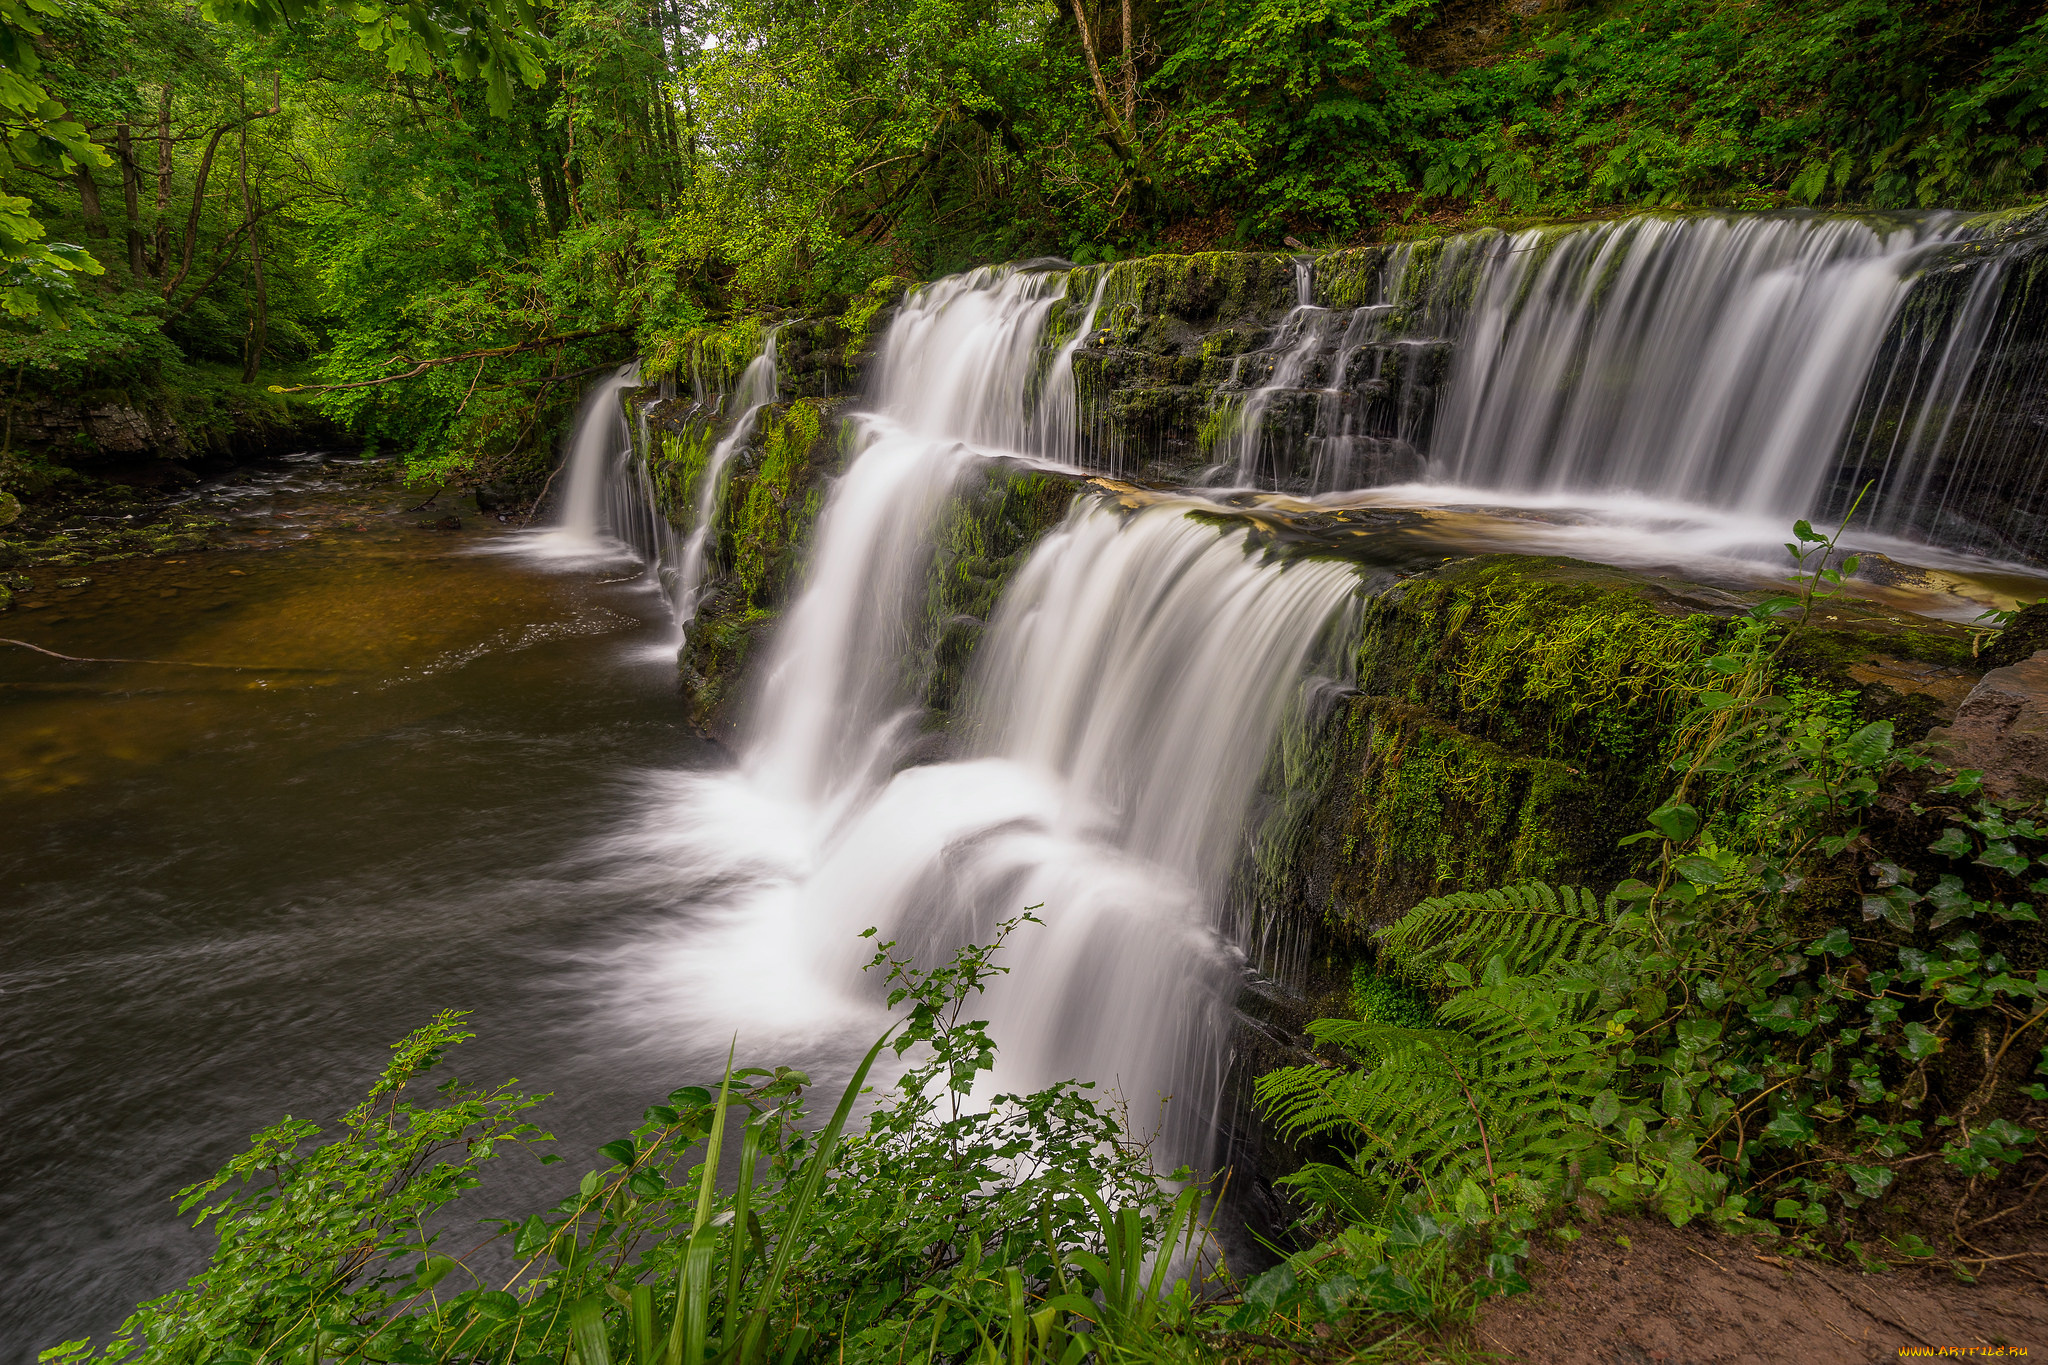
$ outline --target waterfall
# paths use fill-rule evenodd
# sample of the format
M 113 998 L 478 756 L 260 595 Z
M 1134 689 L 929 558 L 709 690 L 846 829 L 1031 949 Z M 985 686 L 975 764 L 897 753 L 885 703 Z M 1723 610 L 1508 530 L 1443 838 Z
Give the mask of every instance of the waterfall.
M 1219 398 L 1231 407 L 1220 472 L 1240 486 L 1326 494 L 1408 483 L 1416 499 L 1659 508 L 1659 514 L 1756 527 L 1842 511 L 1854 489 L 1876 481 L 1862 524 L 1963 548 L 2037 554 L 2048 549 L 2048 496 L 2027 473 L 2040 441 L 2027 416 L 2048 396 L 2048 369 L 2028 335 L 2040 325 L 2020 257 L 1959 214 L 1934 213 L 1888 217 L 1649 215 L 1580 227 L 1477 233 L 1377 249 L 1368 289 L 1303 287 L 1262 348 L 1240 357 Z
M 563 471 L 567 478 L 562 515 L 554 538 L 561 547 L 599 551 L 607 538 L 629 544 L 636 530 L 645 530 L 653 511 L 651 500 L 642 499 L 638 481 L 632 477 L 632 434 L 620 399 L 624 391 L 639 384 L 639 364 L 636 359 L 587 390 L 573 422 Z
M 1205 1159 L 1243 956 L 1225 930 L 1225 885 L 1264 764 L 1318 642 L 1360 586 L 1351 567 L 1326 561 L 1266 562 L 1245 539 L 1184 516 L 1196 502 L 1155 504 L 1133 513 L 1088 497 L 1032 553 L 1001 600 L 973 666 L 951 756 L 906 767 L 918 714 L 901 681 L 933 526 L 958 477 L 990 457 L 1070 455 L 1071 426 L 1047 420 L 1044 328 L 1065 276 L 1007 269 L 941 280 L 908 300 L 882 342 L 873 411 L 859 419 L 860 448 L 823 507 L 801 594 L 779 624 L 743 754 L 733 770 L 665 778 L 674 802 L 606 855 L 618 867 L 638 858 L 685 887 L 699 911 L 666 952 L 635 956 L 629 989 L 661 1028 L 700 1010 L 749 1037 L 834 1034 L 876 1008 L 860 931 L 872 925 L 931 962 L 1034 904 L 1043 923 L 1018 933 L 984 1002 L 1001 1050 L 995 1085 L 1009 1091 L 1075 1076 L 1117 1090 L 1144 1129 L 1166 1095 L 1162 1156 Z
M 711 540 L 724 490 L 726 471 L 733 457 L 752 436 L 760 410 L 778 399 L 776 332 L 780 329 L 772 325 L 764 333 L 762 350 L 743 371 L 727 406 L 738 414 L 710 453 L 695 493 L 692 529 L 675 559 L 674 581 L 669 591 L 674 615 L 679 629 L 691 620 L 699 603 Z M 692 379 L 702 392 L 693 359 Z M 651 451 L 643 434 L 642 447 Z
M 1453 363 L 1431 468 L 1449 482 L 1512 491 L 1626 491 L 1762 515 L 1794 515 L 1814 508 L 1892 316 L 1911 286 L 1910 274 L 1941 221 L 1884 231 L 1852 219 L 1633 219 L 1565 234 L 1551 243 L 1535 232 L 1500 239 L 1489 253 Z

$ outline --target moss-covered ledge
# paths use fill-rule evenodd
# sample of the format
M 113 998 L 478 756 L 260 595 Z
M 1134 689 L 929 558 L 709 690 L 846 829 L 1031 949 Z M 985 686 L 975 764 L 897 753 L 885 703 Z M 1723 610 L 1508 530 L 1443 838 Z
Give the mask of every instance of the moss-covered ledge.
M 1669 746 L 1701 680 L 1697 667 L 1752 596 L 1560 558 L 1496 555 L 1456 561 L 1404 580 L 1368 603 L 1360 623 L 1355 691 L 1305 724 L 1276 757 L 1265 783 L 1267 808 L 1243 874 L 1243 890 L 1268 922 L 1277 918 L 1335 947 L 1354 942 L 1431 894 L 1531 878 L 1610 886 L 1631 870 L 1618 844 L 1670 790 Z M 1826 605 L 1792 640 L 1779 660 L 1785 686 L 1849 725 L 1890 718 L 1912 740 L 1952 712 L 1976 677 L 1966 628 L 1846 599 Z

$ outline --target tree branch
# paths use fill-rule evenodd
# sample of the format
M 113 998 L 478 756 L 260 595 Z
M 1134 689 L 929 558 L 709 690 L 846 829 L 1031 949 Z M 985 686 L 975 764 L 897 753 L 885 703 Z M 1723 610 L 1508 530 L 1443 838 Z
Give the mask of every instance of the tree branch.
M 635 321 L 615 325 L 541 337 L 501 347 L 479 349 L 420 361 L 410 370 L 374 379 L 329 385 L 271 386 L 270 392 L 282 393 L 342 391 L 377 386 L 415 377 L 435 367 L 475 359 L 504 358 L 550 345 L 631 331 L 639 324 Z

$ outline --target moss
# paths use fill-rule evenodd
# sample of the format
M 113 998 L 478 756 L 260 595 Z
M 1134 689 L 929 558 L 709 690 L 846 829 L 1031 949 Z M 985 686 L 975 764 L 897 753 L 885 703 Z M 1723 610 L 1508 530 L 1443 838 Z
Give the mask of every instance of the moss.
M 1719 630 L 1714 618 L 1668 599 L 1647 579 L 1574 561 L 1497 555 L 1410 580 L 1368 606 L 1359 655 L 1361 686 L 1366 691 L 1420 704 L 1476 736 L 1536 755 L 1572 760 L 1600 773 L 1626 773 L 1657 761 L 1669 739 L 1669 727 L 1700 687 L 1699 660 Z
M 655 334 L 642 340 L 643 374 L 648 380 L 665 379 L 687 384 L 696 378 L 712 389 L 730 389 L 747 366 L 761 352 L 766 322 L 756 315 L 738 316 L 719 326 L 695 327 L 677 333 Z
M 1370 963 L 1361 962 L 1354 965 L 1348 1001 L 1356 1017 L 1367 1022 L 1402 1028 L 1430 1028 L 1436 1024 L 1435 1009 L 1428 997 L 1404 981 L 1379 974 Z
M 805 486 L 813 451 L 821 434 L 821 412 L 815 403 L 802 399 L 777 412 L 771 412 L 762 424 L 760 461 L 746 481 L 744 499 L 737 505 L 732 529 L 733 567 L 743 601 L 757 608 L 766 608 L 787 576 L 795 546 L 815 509 Z
M 1210 252 L 1185 255 L 1158 255 L 1110 265 L 1104 293 L 1104 310 L 1129 305 L 1133 318 L 1166 315 L 1186 324 L 1284 309 L 1294 301 L 1294 262 L 1289 256 L 1268 253 Z
M 933 558 L 926 578 L 922 638 L 911 663 L 910 690 L 924 702 L 931 724 L 944 724 L 957 700 L 974 650 L 1000 596 L 1041 538 L 1062 520 L 1077 489 L 1072 479 L 997 465 L 969 478 L 951 497 L 936 524 Z
M 1615 841 L 1637 824 L 1639 801 L 1561 760 L 1524 756 L 1464 733 L 1415 708 L 1383 698 L 1359 698 L 1347 718 L 1347 754 L 1358 766 L 1341 835 L 1345 866 L 1336 878 L 1331 912 L 1345 928 L 1362 928 L 1399 914 L 1421 899 L 1447 890 L 1531 879 L 1612 880 L 1624 867 Z
M 875 326 L 885 313 L 899 303 L 912 282 L 903 276 L 886 275 L 873 280 L 864 291 L 851 299 L 837 322 L 846 335 L 844 355 L 846 369 L 856 371 L 866 358 L 873 342 Z
M 716 427 L 709 419 L 695 418 L 682 425 L 680 429 L 650 433 L 654 447 L 650 467 L 660 509 L 671 523 L 684 530 L 693 530 L 701 482 L 717 439 Z
M 749 661 L 774 624 L 788 596 L 823 502 L 821 483 L 839 465 L 841 426 L 819 402 L 806 399 L 762 410 L 752 442 L 732 460 L 710 541 L 709 575 L 697 614 L 688 625 L 678 666 L 692 724 L 704 729 L 723 728 L 735 719 L 733 706 Z

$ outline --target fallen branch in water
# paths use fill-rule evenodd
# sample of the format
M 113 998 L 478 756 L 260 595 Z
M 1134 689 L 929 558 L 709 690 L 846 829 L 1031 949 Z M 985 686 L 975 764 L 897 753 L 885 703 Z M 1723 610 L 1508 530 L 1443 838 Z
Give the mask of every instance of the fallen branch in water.
M 336 669 L 242 664 L 226 664 L 209 662 L 122 658 L 106 658 L 66 655 L 22 640 L 0 637 L 0 645 L 12 645 L 67 662 L 158 665 L 165 666 L 243 671 L 313 673 L 329 673 L 341 671 Z

